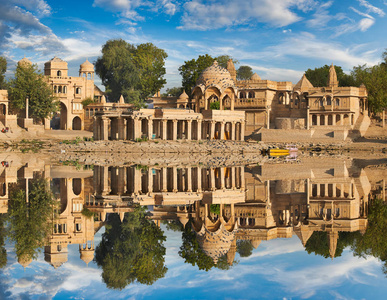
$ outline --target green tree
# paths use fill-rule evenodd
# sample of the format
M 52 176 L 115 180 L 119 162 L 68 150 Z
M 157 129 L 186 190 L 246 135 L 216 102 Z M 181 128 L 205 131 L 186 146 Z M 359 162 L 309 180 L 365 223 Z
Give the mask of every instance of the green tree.
M 312 235 L 308 240 L 305 246 L 305 249 L 309 254 L 314 253 L 321 256 L 325 258 L 329 258 L 330 256 L 328 237 L 328 233 L 323 231 L 315 231 Z M 340 257 L 345 247 L 353 245 L 354 240 L 358 238 L 360 234 L 359 232 L 339 232 L 339 235 L 336 248 L 335 257 Z
M 253 72 L 251 67 L 249 66 L 240 66 L 237 71 L 237 79 L 240 80 L 248 80 L 253 76 Z
M 211 66 L 216 58 L 219 65 L 225 68 L 227 67 L 227 61 L 231 58 L 236 65 L 238 61 L 227 55 L 222 55 L 215 58 L 207 54 L 204 55 L 199 55 L 198 59 L 192 59 L 188 61 L 185 61 L 183 65 L 179 67 L 179 71 L 182 78 L 182 85 L 187 94 L 191 95 L 192 88 L 196 85 L 196 82 L 200 75 L 206 68 Z
M 43 177 L 37 177 L 28 181 L 28 200 L 27 197 L 25 185 L 19 183 L 17 187 L 10 192 L 9 207 L 9 238 L 15 242 L 15 251 L 18 258 L 25 257 L 36 259 L 37 254 L 44 245 L 52 229 L 52 222 L 54 199 L 47 182 Z
M 380 199 L 378 199 L 369 204 L 368 219 L 368 226 L 366 231 L 363 236 L 359 236 L 353 244 L 352 247 L 355 256 L 365 257 L 371 255 L 375 257 L 380 259 L 384 264 L 383 271 L 387 276 L 387 234 L 386 236 L 387 228 L 387 205 Z
M 171 96 L 175 97 L 179 97 L 183 92 L 183 87 L 175 87 L 171 88 L 167 88 L 165 93 L 162 94 L 163 97 Z
M 43 75 L 40 72 L 36 64 L 33 65 L 25 63 L 23 64 L 18 64 L 15 74 L 15 78 L 10 81 L 8 88 L 9 99 L 11 107 L 16 110 L 21 110 L 25 109 L 27 96 L 29 100 L 29 116 L 43 120 L 45 118 L 58 111 L 58 101 L 54 98 L 52 89 L 51 88 L 44 79 Z
M 96 253 L 95 260 L 102 269 L 102 277 L 108 288 L 121 289 L 136 281 L 142 284 L 150 285 L 166 275 L 167 269 L 164 264 L 165 247 L 162 245 L 166 238 L 161 230 L 153 222 L 146 218 L 146 214 L 144 208 L 138 207 L 132 212 L 126 214 L 122 224 L 118 215 L 110 215 L 107 222 L 106 229 L 101 242 L 96 249 Z
M 186 226 L 182 234 L 182 245 L 178 253 L 185 261 L 185 263 L 189 263 L 193 266 L 198 265 L 199 270 L 203 270 L 208 271 L 214 267 L 215 265 L 213 261 L 210 257 L 206 255 L 200 247 L 198 242 L 196 238 L 196 235 L 192 228 L 190 220 L 186 225 Z
M 0 90 L 6 88 L 6 84 L 5 77 L 4 75 L 7 69 L 7 62 L 5 57 L 0 56 Z
M 213 110 L 220 110 L 220 103 L 219 101 L 215 101 L 215 102 L 210 103 L 210 109 Z
M 6 232 L 5 225 L 5 219 L 6 219 L 5 215 L 1 214 L 0 215 L 0 269 L 4 268 L 6 266 L 7 262 L 7 255 L 5 247 Z
M 215 58 L 217 61 L 219 65 L 220 66 L 224 68 L 227 68 L 227 63 L 231 58 L 232 60 L 234 64 L 234 65 L 239 64 L 239 61 L 236 59 L 235 59 L 228 55 L 221 55 Z
M 133 104 L 138 107 L 142 107 L 146 98 L 154 94 L 162 88 L 166 81 L 163 77 L 166 73 L 164 66 L 167 55 L 165 51 L 156 47 L 152 43 L 141 44 L 137 46 L 132 45 L 121 39 L 107 41 L 102 48 L 102 56 L 98 58 L 95 64 L 96 68 L 96 72 L 101 78 L 107 94 L 109 98 L 117 101 L 122 94 L 126 101 Z
M 252 245 L 250 240 L 238 240 L 237 243 L 237 251 L 241 257 L 248 257 L 252 254 L 253 250 L 253 245 Z
M 368 100 L 369 108 L 372 112 L 376 113 L 381 111 L 387 107 L 387 67 L 381 63 L 377 65 L 371 67 L 367 67 L 366 65 L 354 67 L 352 74 L 358 84 L 362 83 L 366 86 L 368 94 Z
M 199 55 L 198 59 L 192 59 L 188 61 L 185 61 L 183 65 L 179 67 L 179 71 L 182 78 L 182 85 L 188 95 L 191 95 L 192 88 L 196 85 L 196 82 L 200 74 L 208 67 L 212 65 L 214 58 L 207 54 L 203 55 Z
M 327 86 L 328 83 L 329 73 L 330 66 L 326 65 L 322 67 L 313 69 L 308 69 L 305 73 L 306 76 L 313 86 L 318 87 L 323 87 Z M 344 72 L 340 66 L 335 66 L 335 69 L 339 83 L 339 86 L 343 87 L 346 86 L 355 86 L 357 85 L 355 80 L 352 75 L 348 75 L 344 73 Z

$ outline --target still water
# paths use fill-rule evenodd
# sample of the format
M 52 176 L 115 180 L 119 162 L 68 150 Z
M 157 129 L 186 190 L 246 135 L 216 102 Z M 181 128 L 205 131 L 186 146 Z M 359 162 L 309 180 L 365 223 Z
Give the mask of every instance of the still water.
M 233 299 L 269 298 L 360 299 L 367 298 L 384 299 L 387 291 L 387 209 L 384 203 L 385 195 L 386 162 L 333 158 L 329 160 L 312 157 L 298 161 L 269 162 L 262 165 L 182 165 L 177 162 L 164 165 L 82 165 L 74 161 L 48 163 L 39 159 L 13 161 L 2 167 L 0 181 L 0 299 L 149 299 L 206 299 L 210 298 Z

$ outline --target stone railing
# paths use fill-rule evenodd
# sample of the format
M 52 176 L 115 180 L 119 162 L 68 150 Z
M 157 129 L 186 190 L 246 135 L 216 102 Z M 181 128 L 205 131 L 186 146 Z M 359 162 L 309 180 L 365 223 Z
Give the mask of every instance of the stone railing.
M 266 107 L 267 103 L 267 100 L 263 98 L 242 98 L 240 99 L 236 99 L 235 102 L 235 108 L 248 107 Z

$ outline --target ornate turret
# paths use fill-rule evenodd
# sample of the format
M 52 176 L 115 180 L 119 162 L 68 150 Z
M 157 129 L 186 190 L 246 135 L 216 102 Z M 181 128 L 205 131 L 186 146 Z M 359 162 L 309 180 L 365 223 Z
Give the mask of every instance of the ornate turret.
M 86 61 L 80 65 L 79 74 L 80 77 L 84 76 L 84 77 L 88 78 L 88 75 L 90 75 L 90 79 L 94 80 L 94 65 L 87 60 L 89 59 L 86 59 Z
M 233 264 L 237 248 L 236 243 L 237 240 L 236 237 L 235 237 L 231 245 L 230 249 L 227 254 L 227 262 L 231 267 Z
M 338 87 L 338 81 L 336 71 L 334 66 L 332 62 L 331 68 L 330 66 L 329 72 L 328 87 Z
M 32 260 L 31 256 L 27 255 L 21 255 L 18 259 L 18 263 L 24 267 L 25 269 L 32 261 Z
M 261 240 L 251 240 L 251 245 L 252 245 L 254 249 L 257 249 L 261 242 Z
M 306 226 L 302 226 L 300 227 L 296 227 L 294 230 L 294 231 L 302 243 L 305 248 L 307 242 L 313 233 L 313 230 L 311 230 Z
M 86 264 L 87 266 L 94 258 L 94 243 L 89 241 L 90 245 L 89 247 L 86 243 L 86 245 L 79 245 L 79 249 L 80 257 Z
M 186 108 L 187 105 L 189 101 L 189 96 L 186 94 L 185 89 L 182 94 L 181 94 L 177 100 L 177 108 Z
M 68 66 L 67 62 L 66 62 L 56 56 L 44 64 L 44 75 L 52 77 L 67 77 L 68 75 Z
M 250 80 L 254 81 L 258 81 L 261 80 L 260 76 L 256 73 L 254 73 L 250 79 Z
M 231 76 L 235 83 L 236 81 L 236 70 L 232 60 L 233 59 L 229 59 L 227 63 L 227 69 L 229 72 Z
M 119 103 L 122 104 L 124 104 L 125 103 L 123 95 L 121 95 L 119 99 Z

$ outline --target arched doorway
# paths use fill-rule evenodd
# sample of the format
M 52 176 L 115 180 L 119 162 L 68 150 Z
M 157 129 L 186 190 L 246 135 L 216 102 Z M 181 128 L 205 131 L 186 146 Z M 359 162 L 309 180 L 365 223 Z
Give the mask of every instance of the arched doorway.
M 81 117 L 75 116 L 77 117 L 74 117 L 72 124 L 72 129 L 75 130 L 81 130 L 82 122 L 80 118 Z
M 67 129 L 67 109 L 66 105 L 62 102 L 60 102 L 60 129 L 65 130 Z

